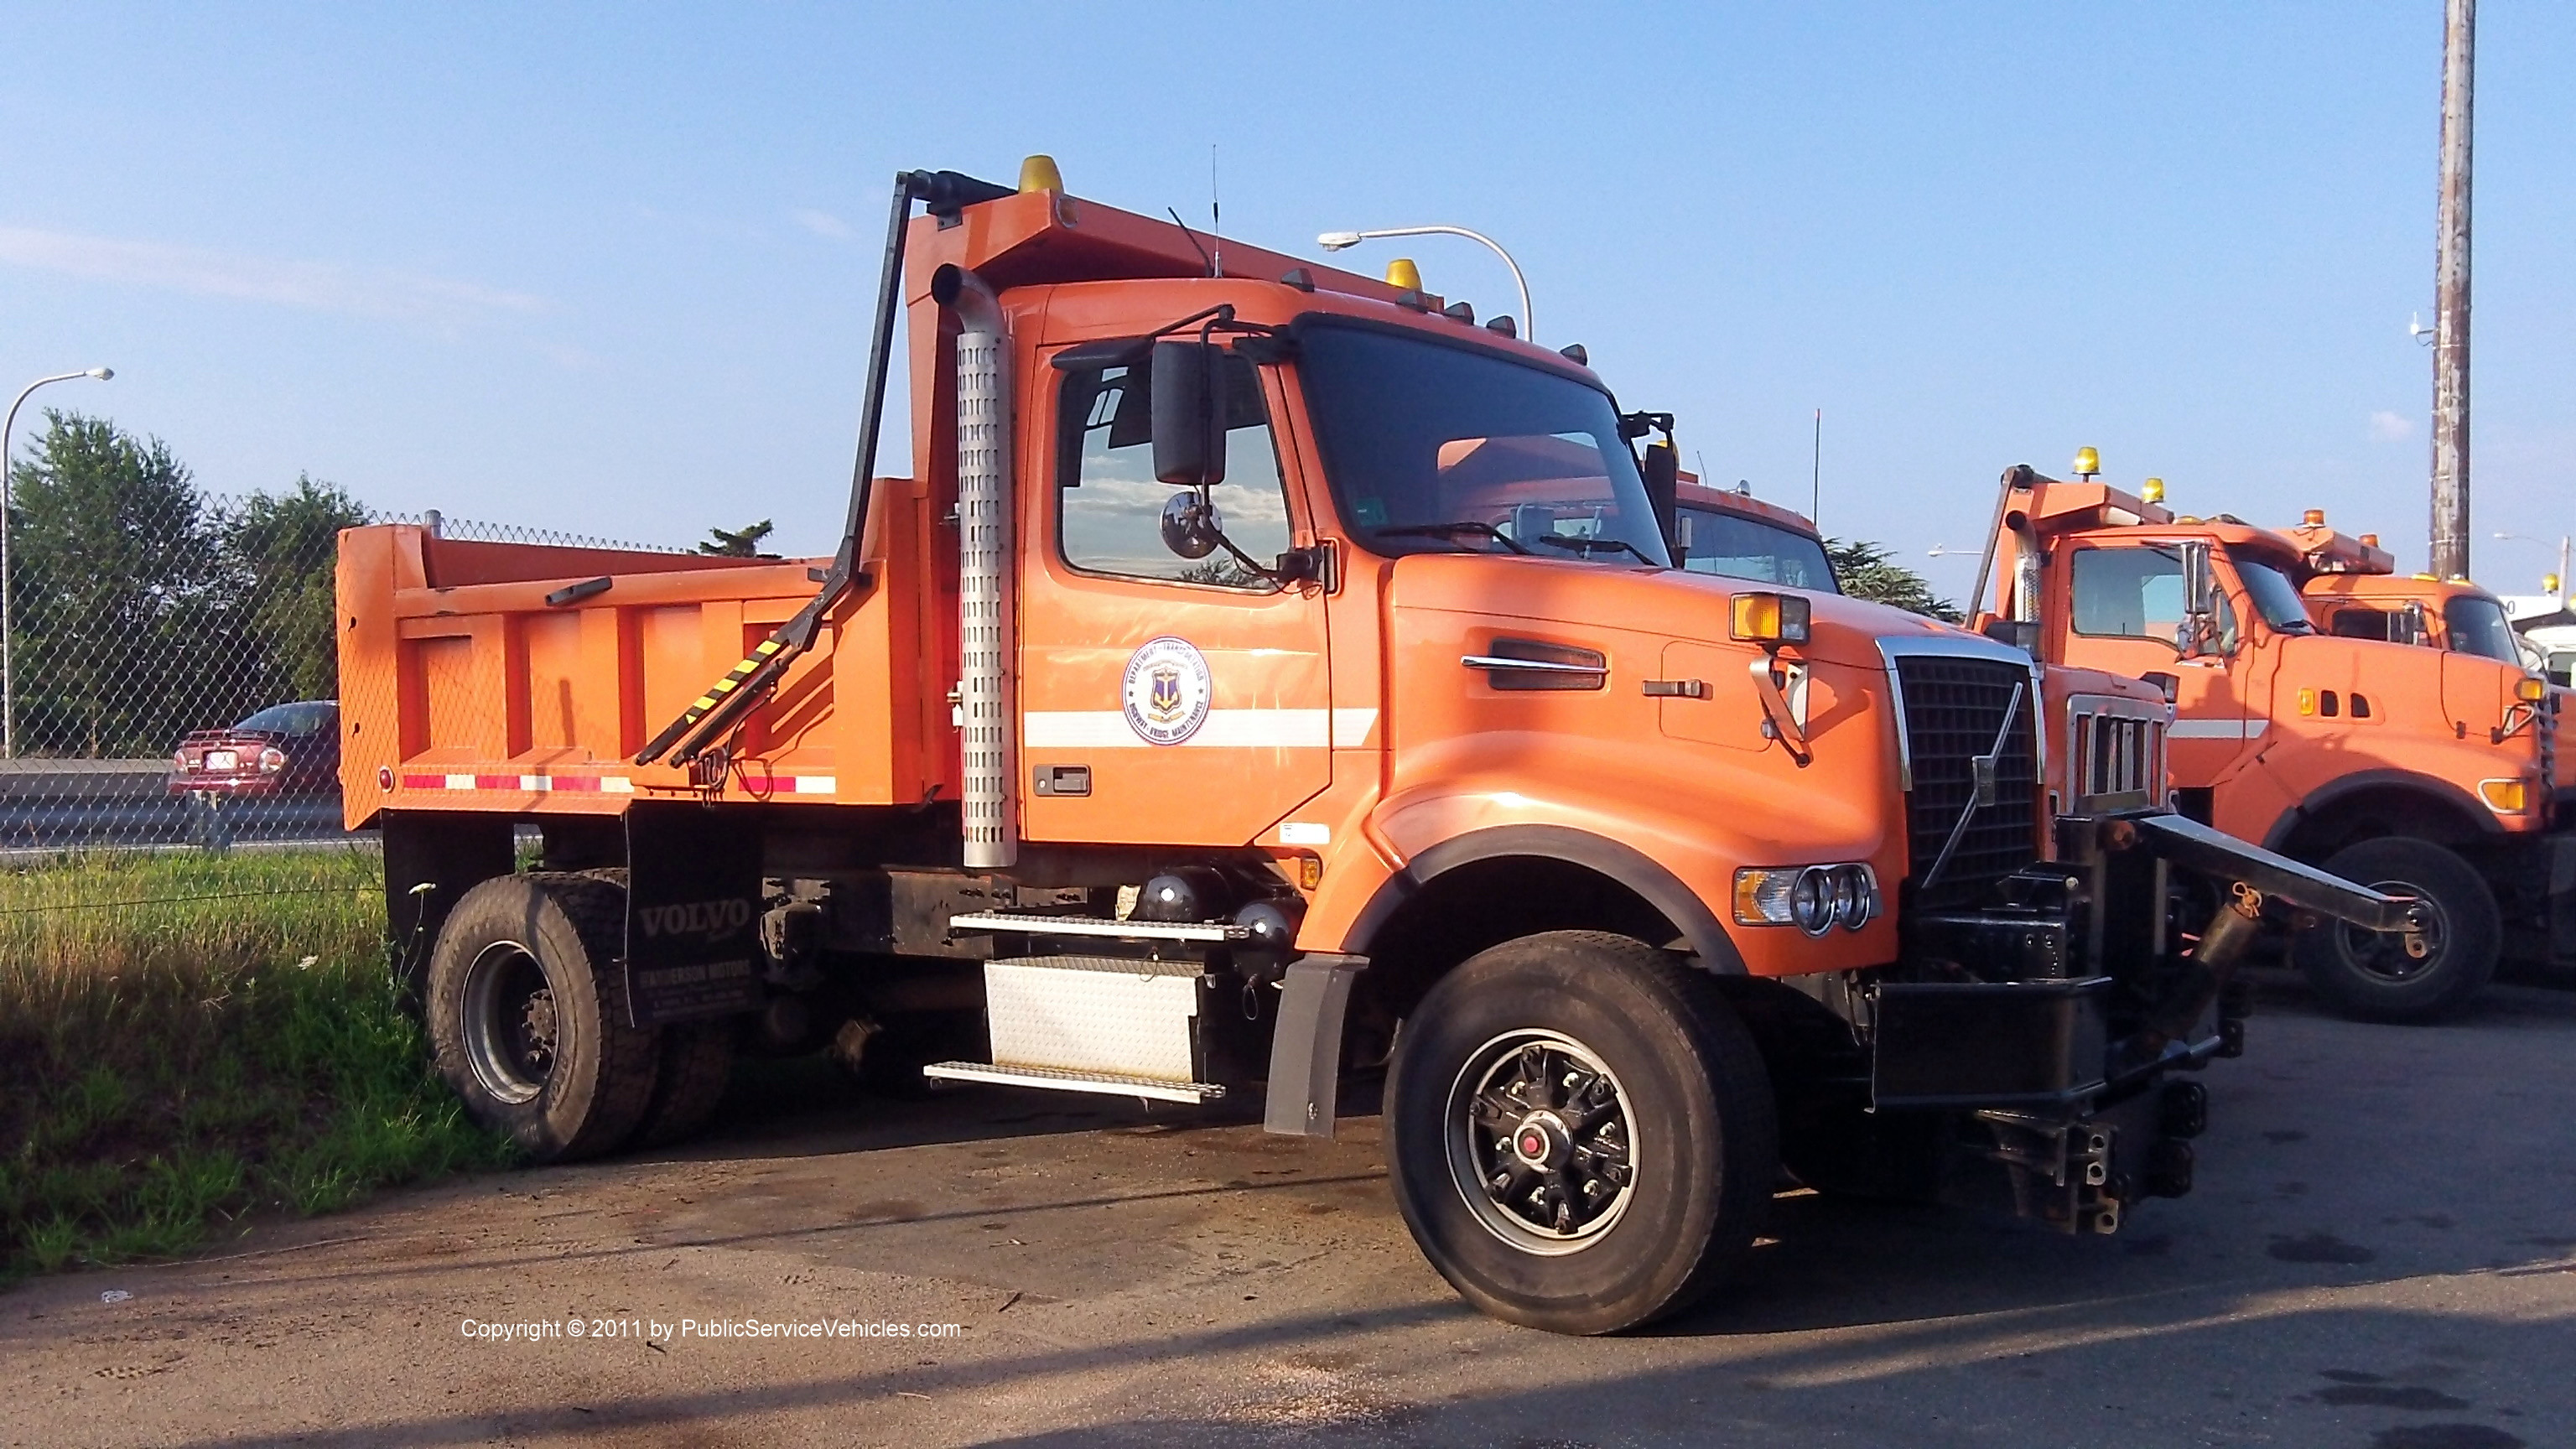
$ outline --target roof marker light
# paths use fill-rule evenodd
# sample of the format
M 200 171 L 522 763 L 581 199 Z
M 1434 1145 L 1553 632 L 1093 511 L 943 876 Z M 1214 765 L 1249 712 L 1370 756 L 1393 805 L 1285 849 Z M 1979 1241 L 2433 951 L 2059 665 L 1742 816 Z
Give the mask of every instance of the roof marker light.
M 1062 192 L 1065 186 L 1057 163 L 1050 155 L 1034 154 L 1023 159 L 1017 190 L 1023 194 L 1035 192 Z

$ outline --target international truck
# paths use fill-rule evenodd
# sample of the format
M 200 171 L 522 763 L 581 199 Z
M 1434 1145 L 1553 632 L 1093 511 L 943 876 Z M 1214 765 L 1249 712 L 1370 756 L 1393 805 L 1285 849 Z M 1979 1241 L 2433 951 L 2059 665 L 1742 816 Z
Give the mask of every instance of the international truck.
M 2004 473 L 1980 593 L 1984 631 L 2027 641 L 2041 661 L 2152 678 L 2171 692 L 2178 713 L 2168 741 L 2176 807 L 2197 821 L 2346 878 L 2420 899 L 2428 921 L 2421 933 L 2390 935 L 2326 923 L 2291 936 L 2293 958 L 2323 1000 L 2356 1018 L 2428 1022 L 2459 1011 L 2488 983 L 2505 953 L 2561 964 L 2576 958 L 2576 842 L 2557 756 L 2557 714 L 2547 682 L 2523 667 L 2486 593 L 2462 583 L 2383 608 L 2393 566 L 2374 540 L 2341 536 L 2317 513 L 2295 530 L 2267 530 L 2228 516 L 2180 517 L 2163 503 L 2084 476 L 2067 482 L 2019 466 Z
M 707 1119 L 738 1047 L 793 1050 L 832 1036 L 912 1078 L 1198 1104 L 1252 1101 L 1270 1132 L 1330 1137 L 1345 1081 L 1379 1092 L 1396 1205 L 1428 1259 L 1475 1306 L 1513 1321 L 1576 1334 L 1630 1328 L 1698 1300 L 1744 1255 L 1784 1170 L 1828 1190 L 1981 1193 L 2066 1231 L 2111 1232 L 2144 1197 L 2187 1190 L 2207 1097 L 2188 1071 L 2242 1046 L 2237 957 L 2264 915 L 2304 909 L 2403 933 L 2415 911 L 2157 809 L 2162 698 L 2104 698 L 2096 720 L 2015 649 L 1894 609 L 1670 566 L 1675 453 L 1585 365 L 1463 305 L 1077 198 L 1035 157 L 1014 189 L 943 171 L 896 178 L 844 535 L 826 559 L 732 559 L 470 542 L 399 524 L 343 533 L 339 569 L 347 816 L 383 831 L 389 932 L 444 1074 L 471 1112 L 546 1161 L 677 1139 Z M 909 367 L 911 475 L 875 476 L 884 401 L 897 357 Z M 2050 802 L 2049 686 L 2089 788 Z M 2210 910 L 2182 916 L 2184 879 L 2211 882 Z

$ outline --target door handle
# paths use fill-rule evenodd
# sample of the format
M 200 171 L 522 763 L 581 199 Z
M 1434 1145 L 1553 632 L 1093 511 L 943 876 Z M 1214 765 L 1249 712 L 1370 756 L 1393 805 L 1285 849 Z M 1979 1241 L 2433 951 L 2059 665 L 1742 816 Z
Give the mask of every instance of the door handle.
M 1591 665 L 1544 660 L 1478 655 L 1468 655 L 1461 658 L 1462 665 L 1475 670 L 1588 676 L 1597 678 L 1606 674 L 1606 664 Z

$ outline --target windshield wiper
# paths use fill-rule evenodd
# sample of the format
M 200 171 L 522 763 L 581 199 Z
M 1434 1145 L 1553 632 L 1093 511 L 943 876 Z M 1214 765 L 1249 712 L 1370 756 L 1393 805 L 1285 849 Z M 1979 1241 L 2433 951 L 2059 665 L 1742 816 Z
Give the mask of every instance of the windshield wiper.
M 1459 534 L 1470 533 L 1483 535 L 1501 544 L 1513 553 L 1526 556 L 1532 551 L 1492 524 L 1474 520 L 1461 520 L 1453 522 L 1402 526 L 1370 530 L 1379 537 L 1424 537 L 1451 538 Z
M 1537 541 L 1569 550 L 1587 553 L 1595 549 L 1623 549 L 1648 566 L 1659 567 L 1663 566 L 1632 544 L 1625 540 L 1613 537 L 1582 537 L 1550 533 L 1537 535 Z

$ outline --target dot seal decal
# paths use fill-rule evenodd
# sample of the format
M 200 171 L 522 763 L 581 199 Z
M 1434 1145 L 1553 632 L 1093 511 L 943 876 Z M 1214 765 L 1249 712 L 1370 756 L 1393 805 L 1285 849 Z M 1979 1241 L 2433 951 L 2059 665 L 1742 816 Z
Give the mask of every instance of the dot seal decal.
M 1189 739 L 1207 719 L 1212 697 L 1212 676 L 1202 653 L 1184 639 L 1167 636 L 1152 639 L 1134 651 L 1126 666 L 1123 688 L 1123 713 L 1131 730 L 1150 745 L 1177 745 Z

